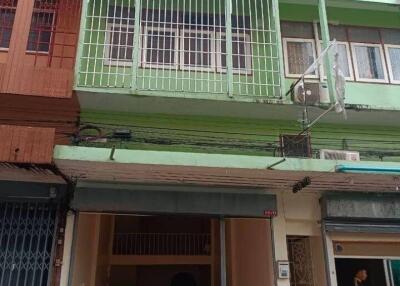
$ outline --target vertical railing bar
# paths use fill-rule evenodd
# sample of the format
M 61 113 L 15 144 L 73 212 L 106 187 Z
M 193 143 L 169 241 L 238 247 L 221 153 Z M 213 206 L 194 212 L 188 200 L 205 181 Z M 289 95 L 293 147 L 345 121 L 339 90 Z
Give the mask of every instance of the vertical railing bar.
M 94 56 L 94 66 L 92 82 L 92 86 L 95 86 L 96 81 L 97 73 L 96 69 L 98 60 L 98 51 L 100 42 L 99 41 L 99 34 L 101 30 L 101 21 L 102 17 L 98 17 L 97 20 L 97 25 L 98 23 L 97 30 L 97 38 L 95 43 Z M 100 14 L 102 11 L 103 0 L 100 0 Z M 97 0 L 94 0 L 94 4 L 96 1 Z M 93 33 L 93 28 L 92 31 Z M 95 7 L 95 4 L 94 5 Z M 115 19 L 115 16 L 114 17 Z M 93 21 L 92 22 L 93 24 Z M 100 85 L 101 87 L 101 84 Z
M 252 47 L 253 37 L 253 31 L 252 22 L 253 18 L 252 11 L 252 3 L 254 3 L 254 7 L 256 11 L 257 10 L 256 3 L 253 1 L 255 0 L 250 0 L 248 1 L 249 7 L 249 12 L 250 24 L 249 22 L 250 27 L 247 28 L 245 24 L 243 29 L 245 32 L 245 36 L 246 34 L 246 30 L 248 29 L 250 32 L 250 44 Z M 254 87 L 256 83 L 255 80 L 255 76 L 252 76 L 249 84 L 249 78 L 250 77 L 246 76 L 246 83 L 245 85 L 246 95 L 249 95 L 249 85 L 252 84 L 252 88 L 254 91 Z M 243 5 L 243 22 L 246 23 L 244 3 L 242 1 Z M 245 57 L 245 66 L 247 66 L 247 57 Z M 246 39 L 244 41 L 246 44 Z
M 273 57 L 273 48 L 274 48 L 272 44 L 273 39 L 272 36 L 273 30 L 271 24 L 271 17 L 273 17 L 273 15 L 271 13 L 270 7 L 270 3 L 269 2 L 265 5 L 267 6 L 268 20 L 269 39 L 270 47 L 270 56 L 271 66 L 271 70 L 274 70 L 275 68 Z M 272 85 L 274 88 L 275 84 L 275 80 L 274 73 L 272 73 Z M 267 86 L 267 91 L 269 90 Z M 269 96 L 269 94 L 266 95 Z M 267 82 L 268 84 L 268 81 Z
M 189 31 L 188 44 L 187 50 L 189 54 L 188 58 L 189 62 L 188 67 L 189 83 L 189 89 L 191 92 L 192 88 L 192 80 L 191 69 L 190 67 L 192 63 L 191 53 L 192 49 L 192 43 L 190 37 L 190 36 L 192 32 L 192 25 L 191 21 L 192 11 L 192 0 L 189 0 L 189 4 L 188 11 L 185 11 L 185 15 L 188 14 L 188 23 L 184 23 L 187 24 L 189 28 L 188 31 Z M 194 89 L 196 92 L 196 82 L 194 82 Z M 183 53 L 187 51 L 182 51 Z
M 106 20 L 106 26 L 108 25 L 109 21 L 113 24 L 111 24 L 112 27 L 110 31 L 109 39 L 109 43 L 105 43 L 109 45 L 106 50 L 108 50 L 109 54 L 108 57 L 112 60 L 112 50 L 114 46 L 113 44 L 115 27 L 114 26 L 116 23 L 116 11 L 117 7 L 115 2 L 112 18 L 109 16 L 110 12 L 110 6 L 111 2 L 110 0 L 106 0 L 106 5 L 107 5 L 105 18 Z M 106 71 L 107 69 L 107 82 L 106 86 L 109 87 L 111 83 L 112 67 L 111 65 L 108 65 Z M 100 6 L 100 13 L 102 12 L 103 0 L 99 0 L 101 1 Z M 117 66 L 115 67 L 116 71 L 115 73 L 117 73 L 118 65 L 118 58 L 117 60 Z M 102 75 L 104 70 L 104 65 L 102 65 L 101 71 Z M 101 17 L 101 15 L 99 15 L 99 20 Z M 100 85 L 102 85 L 101 82 Z M 106 33 L 107 34 L 108 30 Z
M 74 89 L 75 89 L 79 86 L 80 71 L 82 60 L 83 49 L 85 38 L 86 32 L 88 1 L 90 0 L 83 0 L 82 3 L 82 7 L 81 12 L 79 33 L 77 45 L 77 53 L 74 71 L 75 80 L 74 81 Z M 87 64 L 85 79 L 85 86 L 87 82 L 87 72 L 88 66 Z
M 284 62 L 282 46 L 281 37 L 281 28 L 280 23 L 279 8 L 279 4 L 278 0 L 271 0 L 272 2 L 272 8 L 274 16 L 274 22 L 276 38 L 277 54 L 279 61 L 279 78 L 280 94 L 280 98 L 286 100 L 284 101 L 289 101 L 289 94 L 287 97 L 282 86 L 285 82 L 284 71 L 283 66 L 284 68 Z
M 170 28 L 172 31 L 174 24 L 174 9 L 173 0 L 170 0 L 170 21 Z M 173 79 L 172 74 L 173 74 L 173 70 L 171 68 L 168 74 L 168 90 L 171 91 L 171 84 Z M 174 58 L 175 56 L 175 50 L 179 48 L 179 42 L 178 45 L 174 50 Z M 179 39 L 179 29 L 177 29 L 177 35 L 176 35 Z M 175 61 L 179 60 L 179 55 L 177 60 L 176 58 Z M 179 63 L 178 61 L 178 65 L 179 67 Z M 178 68 L 176 65 L 176 69 Z
M 169 33 L 167 29 L 167 4 L 167 0 L 163 0 L 164 2 L 164 8 L 163 13 L 164 21 L 163 26 L 164 24 L 163 50 L 164 50 L 163 57 L 163 63 L 165 63 L 165 61 L 167 53 L 172 53 L 172 51 L 170 51 L 172 46 L 172 41 L 170 44 L 168 48 L 167 47 L 167 39 L 166 35 Z M 171 71 L 173 66 L 171 65 L 163 65 L 162 75 L 161 88 L 163 90 L 165 90 L 164 86 L 166 79 L 166 75 L 165 75 L 167 71 Z M 171 40 L 176 38 L 177 37 L 172 37 L 172 31 L 171 33 Z M 176 61 L 176 59 L 174 56 L 174 60 Z
M 259 89 L 259 96 L 263 96 L 262 83 L 262 73 L 265 72 L 266 76 L 265 77 L 265 82 L 268 84 L 269 80 L 268 79 L 268 73 L 266 70 L 269 68 L 264 68 L 264 70 L 261 68 L 260 59 L 261 58 L 260 51 L 260 45 L 262 45 L 264 53 L 264 65 L 268 65 L 268 62 L 265 49 L 267 45 L 265 38 L 265 34 L 267 29 L 265 29 L 264 23 L 265 19 L 264 10 L 264 1 L 260 1 L 261 5 L 260 9 L 260 13 L 258 12 L 258 8 L 256 3 L 255 15 L 257 24 L 260 25 L 258 22 L 259 20 L 259 13 L 261 16 L 261 29 L 258 25 L 256 28 L 257 40 L 256 38 L 257 50 L 257 55 L 259 83 L 258 85 Z M 270 46 L 271 58 L 272 61 L 272 46 Z M 269 21 L 271 16 L 269 12 L 267 16 Z M 256 72 L 254 67 L 252 72 L 255 76 Z M 260 39 L 259 33 L 262 33 L 262 39 Z M 268 95 L 268 85 L 266 89 L 267 97 Z M 268 32 L 270 36 L 271 38 L 271 32 Z M 252 57 L 254 58 L 252 51 L 251 53 Z M 268 2 L 265 4 L 268 5 Z M 251 47 L 252 49 L 252 44 Z
M 180 54 L 181 56 L 181 44 L 179 43 L 177 48 L 178 50 L 178 66 L 175 70 L 175 89 L 176 91 L 180 90 L 178 87 L 178 82 L 179 84 L 178 77 L 178 72 L 180 68 L 181 63 L 182 65 Z M 176 12 L 175 10 L 176 16 L 176 27 L 178 30 L 178 37 L 180 37 L 179 30 L 179 29 L 181 25 L 180 21 L 181 19 L 181 13 L 180 0 L 177 0 L 176 5 Z M 172 13 L 172 17 L 173 19 L 173 15 Z M 186 0 L 182 0 L 184 1 Z M 171 74 L 172 76 L 172 73 Z M 183 88 L 183 85 L 182 86 Z
M 134 34 L 133 53 L 134 51 L 132 66 L 131 90 L 131 93 L 136 93 L 137 89 L 137 82 L 138 76 L 139 62 L 140 42 L 140 38 L 141 16 L 141 1 L 139 0 L 135 0 L 134 9 L 135 13 L 134 20 L 135 25 L 134 28 Z
M 225 0 L 225 5 L 226 5 L 225 9 L 226 21 L 226 31 L 225 35 L 226 39 L 226 57 L 227 73 L 227 77 L 228 81 L 227 86 L 228 95 L 229 97 L 233 97 L 233 66 L 232 45 L 232 0 Z
M 4 285 L 3 283 L 4 275 L 5 277 L 6 261 L 8 253 L 9 246 L 12 229 L 12 221 L 14 217 L 15 205 L 16 204 L 12 204 L 11 209 L 12 207 L 11 216 L 10 225 L 10 229 L 8 233 L 7 242 L 6 244 L 4 256 L 5 258 L 4 268 L 2 269 L 2 273 L 1 278 L 0 285 Z M 11 273 L 11 268 L 10 271 Z
M 113 24 L 116 26 L 118 33 L 117 56 L 116 63 L 115 71 L 110 73 L 113 75 L 114 79 L 113 87 L 117 87 L 117 81 L 120 74 L 119 72 L 120 66 L 120 58 L 121 38 L 122 27 L 121 25 L 122 17 L 124 10 L 124 5 L 119 6 L 120 10 L 120 22 L 118 26 L 116 23 L 117 17 L 116 13 L 117 9 L 117 0 L 114 0 L 114 7 Z M 111 41 L 113 44 L 114 37 L 114 33 Z M 101 4 L 101 6 L 100 10 L 104 9 L 102 8 L 103 4 Z M 103 0 L 101 0 L 101 3 L 103 3 Z M 100 21 L 101 17 L 100 19 L 99 17 L 99 23 Z M 97 57 L 97 52 L 96 55 Z M 110 70 L 111 72 L 111 67 Z

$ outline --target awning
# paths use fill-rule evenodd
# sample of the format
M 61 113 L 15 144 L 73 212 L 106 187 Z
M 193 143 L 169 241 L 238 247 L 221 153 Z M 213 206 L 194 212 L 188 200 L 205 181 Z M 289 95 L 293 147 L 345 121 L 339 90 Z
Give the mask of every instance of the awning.
M 66 195 L 67 183 L 60 175 L 56 174 L 51 166 L 45 166 L 30 164 L 20 164 L 0 163 L 0 200 L 18 200 L 22 199 L 37 200 L 56 200 L 61 199 Z
M 327 194 L 321 199 L 323 221 L 326 232 L 353 233 L 381 233 L 396 234 L 400 233 L 400 195 L 396 194 L 368 193 L 338 193 L 334 194 Z
M 346 193 L 340 192 L 342 193 L 328 194 L 322 197 L 322 216 L 327 219 L 352 220 L 387 221 L 400 220 L 400 194 L 394 193 Z
M 253 190 L 188 186 L 177 186 L 161 185 L 155 186 L 143 185 L 98 183 L 80 183 L 76 187 L 73 199 L 71 203 L 72 208 L 80 211 L 95 212 L 107 212 L 153 214 L 179 214 L 202 215 L 232 217 L 252 217 L 257 218 L 268 217 L 276 213 L 276 200 L 275 195 L 265 193 L 261 191 L 257 192 Z
M 387 234 L 400 234 L 400 223 L 391 223 L 385 222 L 377 223 L 369 222 L 371 223 L 363 222 L 352 222 L 354 223 L 336 221 L 336 222 L 329 221 L 325 221 L 325 229 L 329 234 L 329 232 L 344 233 L 364 233 Z

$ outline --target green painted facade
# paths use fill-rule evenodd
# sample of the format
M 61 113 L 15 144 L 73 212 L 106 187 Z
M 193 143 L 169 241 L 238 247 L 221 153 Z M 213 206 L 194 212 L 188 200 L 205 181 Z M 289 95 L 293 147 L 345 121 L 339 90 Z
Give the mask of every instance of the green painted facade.
M 140 22 L 138 29 L 140 33 L 140 47 L 134 47 L 134 53 L 138 58 L 134 58 L 131 66 L 113 65 L 106 62 L 107 30 L 107 20 L 111 5 L 123 7 L 134 10 L 135 6 L 134 2 L 125 0 L 110 1 L 90 0 L 84 10 L 84 16 L 82 21 L 80 51 L 77 64 L 75 85 L 77 90 L 98 92 L 143 95 L 147 95 L 200 98 L 207 98 L 218 97 L 227 100 L 228 96 L 249 97 L 254 99 L 261 96 L 276 97 L 281 97 L 281 80 L 280 61 L 275 19 L 273 6 L 267 2 L 257 1 L 236 1 L 232 8 L 233 21 L 226 21 L 226 26 L 219 24 L 208 24 L 206 29 L 210 29 L 216 38 L 219 28 L 226 33 L 226 37 L 235 32 L 235 18 L 244 19 L 250 23 L 251 28 L 242 29 L 248 33 L 252 59 L 250 75 L 239 75 L 230 68 L 232 53 L 229 49 L 229 44 L 233 40 L 227 40 L 227 71 L 222 72 L 214 71 L 184 71 L 180 69 L 162 68 L 151 68 L 144 66 L 143 37 L 147 19 L 142 14 L 146 11 L 162 9 L 170 16 L 177 11 L 186 13 L 209 14 L 213 15 L 215 21 L 224 21 L 228 9 L 225 1 L 206 0 L 176 1 L 159 0 L 137 1 L 144 22 Z M 161 27 L 168 29 L 173 26 L 169 24 Z M 206 25 L 200 21 L 199 25 Z
M 110 148 L 115 145 L 119 149 L 132 150 L 172 151 L 185 153 L 189 156 L 196 153 L 228 154 L 271 157 L 280 156 L 279 147 L 279 134 L 297 134 L 300 130 L 300 123 L 293 117 L 302 118 L 293 114 L 297 112 L 288 99 L 278 97 L 288 90 L 293 79 L 284 78 L 284 72 L 282 68 L 282 49 L 279 29 L 274 35 L 266 33 L 258 35 L 252 33 L 252 39 L 261 39 L 267 37 L 277 37 L 273 44 L 280 48 L 266 51 L 279 59 L 274 60 L 273 65 L 279 68 L 279 73 L 252 79 L 255 86 L 264 80 L 283 83 L 281 87 L 268 86 L 272 91 L 261 91 L 260 95 L 254 96 L 247 90 L 248 86 L 239 84 L 240 78 L 249 78 L 245 76 L 223 74 L 197 73 L 178 71 L 161 71 L 146 69 L 138 66 L 119 68 L 107 66 L 100 59 L 104 54 L 104 47 L 107 7 L 94 4 L 108 1 L 89 0 L 84 10 L 81 32 L 81 40 L 76 73 L 76 88 L 79 94 L 88 91 L 91 96 L 85 96 L 85 101 L 91 100 L 96 101 L 96 95 L 109 96 L 107 100 L 100 104 L 92 104 L 89 109 L 84 109 L 81 116 L 81 125 L 90 124 L 100 127 L 105 134 L 111 134 L 114 129 L 126 128 L 132 130 L 133 136 L 131 141 L 111 140 L 105 143 L 82 142 L 78 145 L 86 147 Z M 341 117 L 334 123 L 319 123 L 311 131 L 314 158 L 318 158 L 318 149 L 332 149 L 360 151 L 362 160 L 396 162 L 400 162 L 400 130 L 396 121 L 400 116 L 393 112 L 393 124 L 376 124 L 372 119 L 368 120 L 368 109 L 400 111 L 400 85 L 355 82 L 349 81 L 346 88 L 346 104 L 364 114 L 365 122 L 342 124 Z M 227 101 L 243 105 L 248 102 L 268 104 L 268 108 L 279 108 L 273 103 L 279 103 L 291 108 L 290 115 L 284 112 L 269 113 L 270 109 L 264 112 L 263 119 L 253 118 L 252 114 L 239 118 L 235 112 L 239 106 L 218 105 L 217 109 L 226 106 L 226 110 L 205 116 L 194 116 L 197 110 L 187 111 L 178 110 L 180 105 L 176 105 L 174 110 L 163 111 L 159 106 L 155 112 L 141 113 L 140 107 L 135 107 L 135 112 L 130 112 L 128 107 L 118 107 L 117 101 L 124 105 L 128 105 L 126 98 L 142 98 L 137 95 L 162 98 L 167 97 L 182 98 L 182 103 L 189 99 L 204 99 L 212 106 L 216 100 Z M 346 25 L 388 28 L 400 28 L 400 5 L 394 6 L 386 5 L 382 9 L 374 10 L 376 3 L 393 4 L 400 4 L 392 1 L 327 1 L 326 13 L 327 20 Z M 264 14 L 264 21 L 269 21 L 272 27 L 279 27 L 279 20 L 311 22 L 320 20 L 320 12 L 317 5 L 298 4 L 299 1 L 279 1 L 271 0 L 270 13 L 280 13 L 273 15 Z M 211 6 L 217 1 L 204 0 L 199 7 L 191 7 L 193 11 L 213 11 L 213 13 L 224 13 L 228 7 L 224 5 Z M 257 25 L 257 17 L 245 5 L 240 10 L 251 19 L 253 25 Z M 252 56 L 264 56 L 256 41 L 252 47 Z M 108 73 L 119 73 L 125 76 L 116 78 Z M 117 4 L 126 5 L 128 0 L 117 0 Z M 136 0 L 136 5 L 147 2 Z M 182 109 L 190 105 L 181 104 Z M 155 0 L 147 3 L 161 3 Z M 265 65 L 264 61 L 255 64 Z M 228 94 L 231 87 L 233 94 Z M 145 82 L 144 78 L 152 78 Z M 189 80 L 175 80 L 181 78 Z
M 346 84 L 346 104 L 353 105 L 359 105 L 367 107 L 369 109 L 400 110 L 400 85 L 396 84 L 384 84 L 349 81 Z M 364 4 L 365 9 L 353 8 L 327 7 L 327 13 L 328 21 L 342 25 L 385 28 L 395 28 L 400 29 L 400 15 L 399 6 L 394 6 L 382 11 L 377 10 L 373 10 Z M 280 3 L 280 20 L 290 21 L 309 22 L 319 21 L 318 7 L 315 5 L 306 5 L 287 3 Z M 293 79 L 285 79 L 284 91 L 289 89 Z M 369 1 L 374 2 L 388 3 L 383 1 Z
M 228 117 L 192 116 L 152 114 L 136 114 L 119 112 L 99 111 L 84 111 L 81 116 L 81 125 L 90 124 L 100 127 L 107 135 L 115 129 L 129 129 L 134 133 L 131 141 L 111 140 L 107 143 L 93 143 L 81 142 L 80 146 L 103 147 L 111 148 L 114 144 L 117 148 L 124 149 L 153 150 L 205 153 L 238 154 L 248 155 L 280 156 L 279 148 L 279 134 L 297 134 L 300 130 L 300 122 L 285 120 L 274 120 L 248 119 Z M 363 160 L 388 161 L 400 161 L 400 129 L 396 127 L 389 127 L 361 125 L 348 125 L 319 123 L 312 130 L 312 147 L 317 159 L 319 149 L 339 149 L 360 151 Z

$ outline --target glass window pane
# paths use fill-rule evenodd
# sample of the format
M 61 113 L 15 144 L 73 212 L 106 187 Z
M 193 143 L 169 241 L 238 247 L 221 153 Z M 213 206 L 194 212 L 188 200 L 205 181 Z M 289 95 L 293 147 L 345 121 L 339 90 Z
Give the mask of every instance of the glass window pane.
M 146 62 L 151 64 L 172 65 L 176 62 L 175 55 L 175 49 L 178 47 L 175 47 L 175 37 L 177 36 L 175 31 L 150 30 L 147 33 L 146 57 L 145 58 Z
M 342 72 L 345 77 L 348 78 L 351 76 L 350 71 L 349 63 L 347 46 L 344 44 L 338 44 L 336 47 L 335 55 L 337 52 L 338 56 L 338 62 L 339 68 Z
M 11 36 L 15 15 L 15 9 L 1 8 L 0 11 L 0 48 L 8 48 L 10 43 Z
M 235 72 L 239 72 L 243 71 L 250 72 L 252 68 L 251 58 L 250 51 L 250 44 L 246 42 L 246 35 L 232 35 L 232 62 L 233 68 Z M 226 69 L 226 38 L 223 34 L 221 41 L 221 65 L 223 69 Z
M 191 66 L 194 67 L 212 67 L 212 46 L 211 35 L 207 33 L 191 32 L 185 32 L 183 42 L 183 63 L 185 67 Z
M 109 36 L 110 37 L 109 41 L 111 46 L 109 58 L 117 60 L 132 60 L 133 52 L 133 47 L 134 27 L 128 27 L 124 26 L 116 25 L 110 28 L 112 29 Z
M 394 261 L 390 261 L 391 271 L 392 272 L 393 286 L 400 286 L 400 260 L 392 260 Z
M 393 80 L 400 80 L 400 47 L 394 48 L 396 47 L 390 47 L 388 49 L 391 66 L 390 67 L 392 72 L 393 78 Z
M 311 42 L 294 42 L 288 41 L 287 44 L 288 70 L 288 74 L 303 74 L 309 66 L 313 63 L 315 59 L 314 54 L 314 48 Z M 315 75 L 315 71 L 311 74 Z
M 362 79 L 385 79 L 384 68 L 379 47 L 371 46 L 355 46 L 356 62 L 358 69 L 359 77 Z
M 49 51 L 53 26 L 53 22 L 54 14 L 47 12 L 34 12 L 32 18 L 31 26 L 28 40 L 27 51 L 47 52 Z

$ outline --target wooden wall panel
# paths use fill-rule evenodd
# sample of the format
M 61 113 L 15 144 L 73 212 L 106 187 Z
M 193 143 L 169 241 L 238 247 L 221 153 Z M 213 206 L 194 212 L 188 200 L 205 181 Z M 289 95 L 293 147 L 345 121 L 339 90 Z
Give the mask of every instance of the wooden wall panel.
M 2 94 L 0 97 L 1 99 L 0 110 L 0 124 L 15 125 L 38 127 L 46 127 L 55 128 L 55 142 L 62 145 L 71 143 L 71 138 L 76 131 L 78 127 L 80 112 L 79 103 L 76 95 L 74 93 L 71 98 L 60 99 L 56 98 L 27 96 L 12 94 Z
M 52 41 L 50 50 L 48 54 L 28 52 L 26 50 L 32 15 L 33 10 L 34 0 L 19 0 L 18 3 L 9 50 L 8 57 L 0 57 L 0 62 L 6 63 L 5 67 L 0 70 L 0 93 L 9 93 L 38 96 L 60 98 L 71 98 L 73 85 L 73 68 L 75 63 L 77 40 L 79 29 L 81 4 L 81 0 L 58 0 L 56 8 L 56 25 L 52 33 Z
M 26 163 L 47 164 L 51 164 L 52 162 L 55 134 L 55 128 L 28 127 L 22 126 L 0 125 L 0 149 L 0 161 L 14 163 Z

